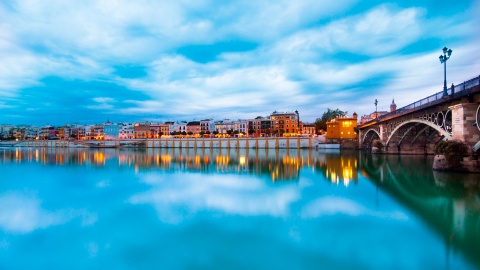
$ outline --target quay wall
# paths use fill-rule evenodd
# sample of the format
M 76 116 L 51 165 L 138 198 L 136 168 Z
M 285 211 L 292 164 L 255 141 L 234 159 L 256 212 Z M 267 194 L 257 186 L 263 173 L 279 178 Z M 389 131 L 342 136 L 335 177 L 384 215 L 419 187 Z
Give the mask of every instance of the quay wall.
M 315 148 L 318 143 L 313 138 L 291 137 L 262 137 L 258 138 L 169 138 L 147 139 L 115 140 L 95 141 L 96 140 L 76 141 L 46 140 L 47 141 L 18 141 L 0 144 L 0 146 L 23 147 L 36 147 L 59 148 L 96 148 L 119 147 L 133 147 L 156 148 L 245 148 L 268 149 L 286 149 Z

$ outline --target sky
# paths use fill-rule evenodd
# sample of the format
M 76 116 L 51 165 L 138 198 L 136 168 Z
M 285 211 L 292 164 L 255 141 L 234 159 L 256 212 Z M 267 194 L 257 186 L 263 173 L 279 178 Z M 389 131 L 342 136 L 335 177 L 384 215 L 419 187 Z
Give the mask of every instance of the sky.
M 444 46 L 454 50 L 447 64 L 447 85 L 456 84 L 480 75 L 480 1 L 407 0 L 395 2 L 347 0 L 330 1 L 320 0 L 270 0 L 238 1 L 198 0 L 102 0 L 67 1 L 63 0 L 0 0 L 0 124 L 62 125 L 70 123 L 83 124 L 113 122 L 202 120 L 206 118 L 221 119 L 249 119 L 259 116 L 268 116 L 274 111 L 299 111 L 301 121 L 312 122 L 330 108 L 364 115 L 375 111 L 374 100 L 378 99 L 378 110 L 388 110 L 393 98 L 399 108 L 440 91 L 443 87 L 443 66 L 438 59 Z

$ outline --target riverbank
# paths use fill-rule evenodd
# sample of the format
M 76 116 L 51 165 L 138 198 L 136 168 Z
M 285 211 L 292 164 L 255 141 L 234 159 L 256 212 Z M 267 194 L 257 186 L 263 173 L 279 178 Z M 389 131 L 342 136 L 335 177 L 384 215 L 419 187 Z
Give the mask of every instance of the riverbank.
M 58 140 L 28 141 L 16 141 L 0 142 L 0 147 L 35 147 L 58 148 L 111 148 L 134 147 L 157 148 L 246 148 L 269 149 L 293 149 L 316 148 L 319 142 L 316 138 L 308 137 L 260 137 L 258 138 L 168 138 L 146 139 L 114 140 L 105 140 L 101 141 L 97 140 L 67 141 Z

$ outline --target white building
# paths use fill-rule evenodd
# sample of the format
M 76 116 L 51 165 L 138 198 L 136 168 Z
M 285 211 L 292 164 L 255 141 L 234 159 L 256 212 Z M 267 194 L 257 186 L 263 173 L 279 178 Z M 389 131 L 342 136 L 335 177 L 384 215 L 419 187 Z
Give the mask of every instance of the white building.
M 134 130 L 134 124 L 132 123 L 120 123 L 119 126 L 119 136 L 118 134 L 119 139 L 133 139 L 135 135 Z
M 234 122 L 235 126 L 234 131 L 238 131 L 239 133 L 243 133 L 244 135 L 248 133 L 248 120 L 240 120 L 240 119 Z

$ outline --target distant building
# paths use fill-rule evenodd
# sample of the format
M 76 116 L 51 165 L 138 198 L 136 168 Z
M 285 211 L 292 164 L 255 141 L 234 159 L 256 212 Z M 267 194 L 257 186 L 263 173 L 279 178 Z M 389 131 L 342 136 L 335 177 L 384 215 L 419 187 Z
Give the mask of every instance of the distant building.
M 272 135 L 273 129 L 273 121 L 269 118 L 271 117 L 263 117 L 259 116 L 254 119 L 252 119 L 248 120 L 248 127 L 247 134 L 253 136 L 270 136 L 271 133 Z
M 395 111 L 397 107 L 394 101 L 394 99 L 392 99 L 392 104 L 390 106 L 390 112 L 394 112 Z
M 378 112 L 373 112 L 369 115 L 366 115 L 362 116 L 359 122 L 359 125 L 361 125 L 367 122 L 374 120 L 383 115 L 389 113 L 386 111 L 376 111 Z
M 302 129 L 301 132 L 302 134 L 306 134 L 315 135 L 316 133 L 316 129 L 315 124 L 301 124 Z
M 326 139 L 352 139 L 357 138 L 357 133 L 354 131 L 357 126 L 357 120 L 358 116 L 355 112 L 351 118 L 345 116 L 341 117 L 332 119 L 327 124 L 327 128 Z
M 200 131 L 206 133 L 210 133 L 214 131 L 214 129 L 215 128 L 211 129 L 213 123 L 213 127 L 215 127 L 215 126 L 212 120 L 210 119 L 203 119 L 205 120 L 200 120 Z
M 193 134 L 199 134 L 201 130 L 201 126 L 199 121 L 191 121 L 186 124 L 186 129 L 187 135 L 190 131 Z
M 120 126 L 116 124 L 112 123 L 108 120 L 107 121 L 104 125 L 104 139 L 107 140 L 115 140 L 119 139 L 120 130 Z
M 155 130 L 150 127 L 151 122 L 140 122 L 134 124 L 134 138 L 139 139 L 143 139 L 150 138 L 155 131 Z
M 279 112 L 275 111 L 271 114 L 270 118 L 273 122 L 273 133 L 278 134 L 281 136 L 288 136 L 295 135 L 299 133 L 299 116 L 298 111 L 292 112 Z
M 215 129 L 218 133 L 219 134 L 224 134 L 222 135 L 228 134 L 229 129 L 231 131 L 233 131 L 235 128 L 235 123 L 229 119 L 223 119 L 225 120 L 221 120 L 215 121 Z
M 121 123 L 119 126 L 119 139 L 133 139 L 135 136 L 134 128 L 134 124 L 132 123 Z
M 240 134 L 244 134 L 244 135 L 248 133 L 248 120 L 240 120 L 240 119 L 234 122 L 234 127 L 233 131 L 235 132 L 236 131 Z

